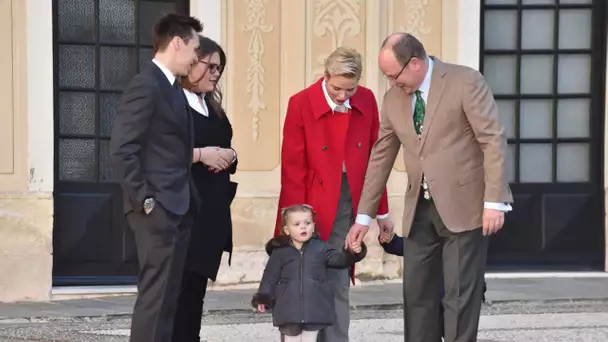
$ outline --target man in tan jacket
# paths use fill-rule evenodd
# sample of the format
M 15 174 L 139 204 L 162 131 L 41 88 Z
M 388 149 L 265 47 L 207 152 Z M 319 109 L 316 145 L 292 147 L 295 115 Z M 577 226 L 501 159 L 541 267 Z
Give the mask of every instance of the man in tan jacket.
M 488 237 L 502 228 L 504 221 L 504 213 L 511 210 L 512 197 L 506 177 L 506 139 L 494 98 L 482 75 L 477 71 L 467 67 L 445 63 L 428 55 L 420 41 L 405 32 L 390 35 L 384 42 L 379 55 L 379 66 L 392 85 L 385 95 L 382 107 L 379 137 L 372 150 L 355 224 L 351 228 L 346 242 L 347 246 L 356 240 L 362 240 L 375 213 L 401 145 L 408 177 L 403 220 L 403 232 L 405 239 L 403 280 L 404 296 L 405 342 L 432 342 L 441 341 L 439 322 L 439 297 L 442 272 L 445 280 L 444 315 L 445 341 L 476 342 L 483 289 L 483 278 L 487 253 Z

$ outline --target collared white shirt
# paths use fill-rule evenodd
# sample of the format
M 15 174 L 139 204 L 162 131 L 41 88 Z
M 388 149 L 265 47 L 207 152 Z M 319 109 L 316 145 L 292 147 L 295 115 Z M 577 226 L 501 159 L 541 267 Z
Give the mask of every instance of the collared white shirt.
M 431 79 L 434 67 L 434 62 L 432 58 L 429 58 L 429 63 L 427 72 L 424 79 L 422 83 L 418 89 L 420 92 L 426 106 L 428 102 L 428 95 L 430 91 Z M 414 92 L 411 96 L 411 101 L 412 113 L 414 112 L 415 106 L 416 96 Z
M 159 68 L 167 78 L 170 84 L 173 85 L 176 79 L 176 76 L 167 68 L 163 65 L 157 60 L 156 59 L 152 59 L 152 62 L 158 66 Z
M 430 91 L 431 85 L 431 80 L 434 67 L 434 62 L 432 58 L 429 58 L 429 63 L 427 72 L 424 79 L 422 83 L 418 89 L 421 93 L 421 97 L 424 99 L 425 107 L 428 102 L 428 96 Z M 512 206 L 508 203 L 484 202 L 484 208 L 498 210 L 508 212 L 512 210 Z M 362 225 L 369 226 L 372 218 L 367 215 L 363 214 L 357 214 L 355 222 Z M 416 107 L 415 106 L 416 96 L 414 92 L 411 96 L 412 115 Z M 380 214 L 376 218 L 383 218 Z
M 183 90 L 183 91 L 190 107 L 198 113 L 204 116 L 208 117 L 209 115 L 209 110 L 205 101 L 204 100 L 205 96 L 203 93 L 202 97 L 202 101 L 199 100 L 199 96 L 196 94 L 188 90 L 184 89 Z

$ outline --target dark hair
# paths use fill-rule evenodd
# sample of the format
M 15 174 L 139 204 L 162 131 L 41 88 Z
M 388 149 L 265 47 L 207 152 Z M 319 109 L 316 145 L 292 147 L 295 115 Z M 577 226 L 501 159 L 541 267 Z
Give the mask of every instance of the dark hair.
M 281 226 L 280 235 L 286 235 L 284 228 L 287 224 L 288 218 L 291 213 L 299 212 L 303 212 L 310 213 L 314 222 L 315 213 L 311 205 L 305 204 L 297 204 L 299 205 L 294 205 L 281 209 Z
M 220 58 L 220 65 L 222 69 L 220 73 L 220 78 L 227 62 L 227 58 L 225 52 L 219 44 L 210 38 L 199 35 L 199 42 L 200 46 L 197 52 L 198 60 L 202 59 L 214 53 L 218 53 Z M 225 118 L 225 112 L 221 106 L 223 99 L 223 94 L 220 88 L 216 85 L 215 89 L 206 95 L 205 100 L 215 111 L 220 118 Z M 194 87 L 189 81 L 187 76 L 184 76 L 181 81 L 182 86 L 186 89 L 190 90 Z
M 190 16 L 174 13 L 169 13 L 158 19 L 153 28 L 152 39 L 154 52 L 164 51 L 174 37 L 179 37 L 187 43 L 194 35 L 193 31 L 196 33 L 200 33 L 203 29 L 203 24 L 196 18 Z
M 415 57 L 422 60 L 426 60 L 427 54 L 422 43 L 415 37 L 408 33 L 402 32 L 393 34 L 387 37 L 382 44 L 382 48 L 387 48 L 387 45 L 392 44 L 391 49 L 399 63 L 403 66 Z M 396 40 L 395 37 L 399 37 Z

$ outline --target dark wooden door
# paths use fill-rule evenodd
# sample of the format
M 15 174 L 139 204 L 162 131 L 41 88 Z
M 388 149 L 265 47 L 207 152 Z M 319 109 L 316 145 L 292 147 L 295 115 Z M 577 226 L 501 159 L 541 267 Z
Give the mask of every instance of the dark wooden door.
M 505 227 L 490 243 L 489 268 L 546 269 L 570 269 L 603 268 L 605 243 L 604 232 L 603 142 L 605 90 L 606 0 L 482 0 L 481 68 L 495 95 L 509 142 L 508 159 L 509 175 L 515 199 L 514 211 L 508 214 Z
M 152 57 L 151 34 L 153 23 L 162 14 L 174 11 L 188 12 L 188 0 L 53 0 L 55 131 L 54 229 L 53 233 L 54 257 L 53 279 L 55 285 L 134 283 L 137 267 L 136 253 L 131 232 L 128 228 L 122 210 L 121 192 L 108 161 L 109 136 L 121 93 L 136 73 L 149 63 Z

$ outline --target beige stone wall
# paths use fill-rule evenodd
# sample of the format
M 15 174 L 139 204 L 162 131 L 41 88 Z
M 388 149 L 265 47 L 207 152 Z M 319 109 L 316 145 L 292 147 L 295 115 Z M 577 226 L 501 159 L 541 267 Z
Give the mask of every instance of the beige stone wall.
M 227 0 L 222 3 L 222 44 L 226 48 L 229 60 L 223 83 L 227 111 L 232 121 L 235 133 L 234 146 L 239 154 L 239 170 L 234 178 L 239 184 L 238 194 L 233 205 L 233 217 L 236 249 L 231 267 L 222 266 L 218 283 L 254 282 L 259 280 L 266 258 L 262 246 L 271 237 L 274 225 L 280 182 L 280 150 L 283 119 L 289 97 L 322 76 L 324 58 L 338 46 L 344 45 L 356 48 L 364 55 L 365 70 L 362 84 L 372 89 L 380 103 L 386 87 L 386 81 L 378 70 L 376 58 L 381 43 L 388 33 L 406 30 L 421 38 L 431 54 L 454 61 L 458 53 L 454 27 L 457 23 L 453 18 L 443 25 L 444 17 L 455 5 L 455 1 L 426 0 Z M 399 278 L 401 267 L 396 258 L 384 255 L 376 241 L 377 230 L 371 230 L 367 240 L 370 250 L 369 256 L 362 262 L 357 273 L 361 279 Z M 398 161 L 389 182 L 390 210 L 399 232 L 403 206 L 403 198 L 406 176 L 402 161 Z
M 605 138 L 608 136 L 608 120 L 605 120 L 604 135 L 604 173 L 605 213 L 605 221 L 604 225 L 605 229 L 605 271 L 608 272 L 608 164 L 608 139 Z M 608 79 L 606 82 L 605 99 L 608 99 Z M 608 100 L 605 103 L 605 113 L 608 114 Z M 608 70 L 608 58 L 606 61 L 606 70 Z
M 9 49 L 0 54 L 0 105 L 0 189 L 6 191 L 22 191 L 27 187 L 27 117 L 24 106 L 25 78 L 23 73 L 24 67 L 24 60 L 25 46 L 21 43 L 25 38 L 23 27 L 16 16 L 23 16 L 22 9 L 10 0 L 0 0 L 0 38 Z
M 4 44 L 5 50 L 0 55 L 0 125 L 0 269 L 2 273 L 0 280 L 0 302 L 20 300 L 49 300 L 51 285 L 52 263 L 52 201 L 51 192 L 31 191 L 30 183 L 34 181 L 30 171 L 28 143 L 28 98 L 27 80 L 28 76 L 27 35 L 28 14 L 26 10 L 28 2 L 20 0 L 0 0 L 0 39 Z M 52 92 L 52 84 L 48 90 L 38 84 L 36 90 Z M 48 57 L 40 56 L 38 63 Z M 52 113 L 52 106 L 44 113 Z M 48 130 L 48 125 L 40 128 Z M 46 6 L 36 6 L 40 9 Z

